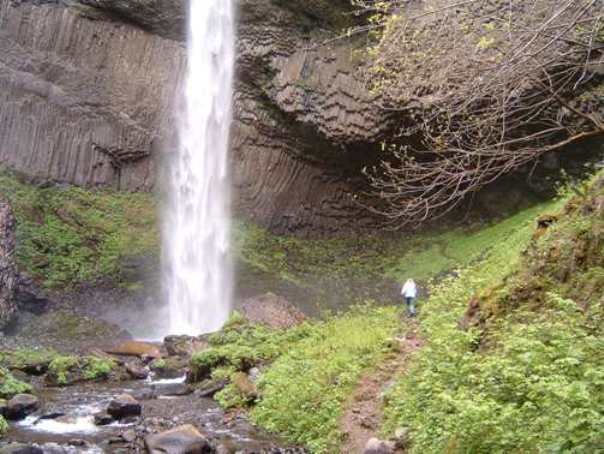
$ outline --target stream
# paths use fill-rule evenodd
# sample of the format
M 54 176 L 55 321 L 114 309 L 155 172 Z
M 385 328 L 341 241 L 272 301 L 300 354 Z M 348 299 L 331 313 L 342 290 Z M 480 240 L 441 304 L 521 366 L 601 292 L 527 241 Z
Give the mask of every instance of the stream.
M 41 410 L 12 425 L 7 435 L 0 445 L 0 452 L 7 453 L 26 447 L 40 447 L 41 451 L 21 451 L 25 452 L 62 453 L 93 453 L 144 452 L 143 436 L 185 424 L 194 424 L 222 453 L 296 452 L 282 448 L 278 440 L 253 427 L 242 414 L 225 414 L 211 398 L 204 398 L 188 393 L 184 376 L 173 379 L 152 379 L 114 383 L 93 383 L 61 388 L 41 388 L 38 394 L 42 402 Z M 95 426 L 94 415 L 104 410 L 114 397 L 123 393 L 133 395 L 142 405 L 142 416 L 103 426 Z

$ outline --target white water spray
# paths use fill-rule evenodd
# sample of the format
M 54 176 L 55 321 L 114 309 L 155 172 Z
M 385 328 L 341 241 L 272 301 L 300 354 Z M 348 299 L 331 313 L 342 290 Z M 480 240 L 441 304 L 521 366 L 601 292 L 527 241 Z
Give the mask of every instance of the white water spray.
M 180 141 L 178 153 L 170 163 L 168 198 L 168 205 L 165 212 L 163 254 L 164 288 L 169 308 L 169 333 L 195 335 L 220 329 L 229 315 L 232 296 L 232 266 L 229 254 L 230 240 L 230 185 L 227 159 L 232 109 L 232 89 L 234 73 L 234 15 L 233 0 L 190 0 L 188 66 L 184 97 L 186 108 L 179 125 Z

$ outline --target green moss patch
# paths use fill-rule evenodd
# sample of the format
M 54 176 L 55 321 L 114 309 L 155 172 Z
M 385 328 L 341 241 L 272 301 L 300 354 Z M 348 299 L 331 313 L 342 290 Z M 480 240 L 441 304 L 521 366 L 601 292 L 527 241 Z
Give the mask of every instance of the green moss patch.
M 26 393 L 30 393 L 32 390 L 32 386 L 15 378 L 8 370 L 4 368 L 0 368 L 0 397 L 5 399 L 9 399 L 18 394 Z
M 544 211 L 556 210 L 562 203 L 554 201 L 529 208 L 507 218 L 490 224 L 439 232 L 431 232 L 410 236 L 402 234 L 398 236 L 368 236 L 332 239 L 311 240 L 285 236 L 275 236 L 251 224 L 239 223 L 235 229 L 235 245 L 241 259 L 251 267 L 275 274 L 286 280 L 303 287 L 320 287 L 323 282 L 353 282 L 366 288 L 371 286 L 384 287 L 384 281 L 404 282 L 409 276 L 424 282 L 484 259 L 492 253 L 499 244 L 510 241 L 519 230 L 532 229 L 536 216 Z
M 0 363 L 10 369 L 18 370 L 35 375 L 41 375 L 47 371 L 49 363 L 59 354 L 53 350 L 46 349 L 20 348 L 20 349 L 0 353 Z
M 35 186 L 23 183 L 10 173 L 0 170 L 0 193 L 7 197 L 12 205 L 17 219 L 17 257 L 20 267 L 50 288 L 74 286 L 82 282 L 91 282 L 107 276 L 119 282 L 120 264 L 125 257 L 158 254 L 159 240 L 156 224 L 155 204 L 150 194 L 120 192 L 109 190 L 87 190 L 71 186 Z

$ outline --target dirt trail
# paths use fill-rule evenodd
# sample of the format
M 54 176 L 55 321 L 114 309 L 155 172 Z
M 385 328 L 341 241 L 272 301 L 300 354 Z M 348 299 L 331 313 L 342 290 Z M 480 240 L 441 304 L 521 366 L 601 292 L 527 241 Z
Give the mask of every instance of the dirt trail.
M 419 329 L 417 323 L 410 323 L 406 334 L 397 338 L 401 347 L 397 353 L 390 356 L 375 369 L 362 377 L 354 393 L 348 401 L 341 422 L 341 429 L 345 436 L 345 442 L 341 449 L 341 453 L 352 454 L 362 454 L 369 439 L 377 437 L 382 421 L 382 393 L 393 381 L 397 377 L 405 372 L 410 355 L 422 347 L 423 342 L 418 333 Z

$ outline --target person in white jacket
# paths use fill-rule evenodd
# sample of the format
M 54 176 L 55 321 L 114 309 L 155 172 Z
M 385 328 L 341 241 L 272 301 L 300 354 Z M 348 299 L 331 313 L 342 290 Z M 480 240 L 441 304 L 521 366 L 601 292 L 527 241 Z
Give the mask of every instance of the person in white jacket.
M 408 279 L 405 283 L 402 288 L 401 293 L 406 303 L 407 313 L 410 317 L 414 317 L 416 314 L 415 301 L 417 297 L 418 292 L 417 287 L 413 279 Z

